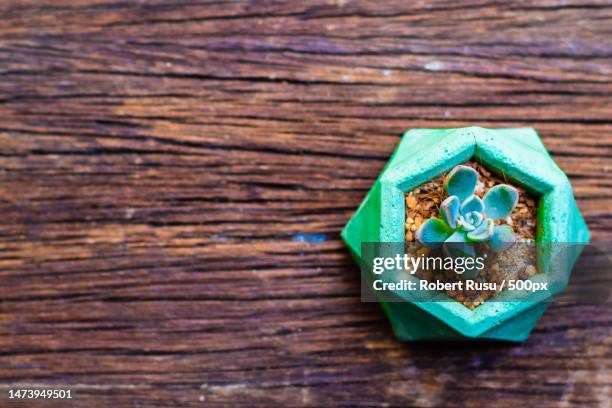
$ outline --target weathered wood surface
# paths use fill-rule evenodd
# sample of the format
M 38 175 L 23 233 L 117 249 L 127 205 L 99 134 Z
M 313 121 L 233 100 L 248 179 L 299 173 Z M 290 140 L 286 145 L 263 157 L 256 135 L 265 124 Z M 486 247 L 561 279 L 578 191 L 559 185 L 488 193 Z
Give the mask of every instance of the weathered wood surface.
M 612 398 L 612 315 L 604 306 L 553 306 L 523 346 L 397 343 L 378 305 L 360 303 L 358 272 L 337 235 L 374 180 L 405 129 L 412 127 L 499 126 L 534 126 L 574 184 L 576 195 L 596 242 L 612 239 L 612 3 L 608 1 L 349 1 L 194 1 L 26 0 L 0 4 L 0 251 L 0 402 L 7 407 L 6 390 L 22 386 L 69 386 L 77 397 L 71 402 L 26 402 L 22 406 L 201 406 L 222 404 L 484 406 L 609 406 Z

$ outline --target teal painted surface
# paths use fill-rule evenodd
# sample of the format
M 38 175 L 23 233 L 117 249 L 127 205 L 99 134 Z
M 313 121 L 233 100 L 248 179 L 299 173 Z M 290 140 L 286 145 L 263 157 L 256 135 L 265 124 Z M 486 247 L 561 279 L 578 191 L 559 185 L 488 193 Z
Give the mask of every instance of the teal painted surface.
M 488 167 L 498 170 L 539 197 L 537 243 L 587 243 L 590 239 L 588 229 L 577 206 L 568 178 L 551 158 L 536 132 L 530 128 L 487 129 L 478 127 L 453 129 L 413 129 L 406 132 L 392 156 L 364 200 L 342 232 L 342 237 L 357 261 L 362 262 L 361 242 L 404 242 L 405 203 L 404 193 L 472 158 L 478 159 Z M 504 301 L 504 293 L 494 302 L 487 302 L 472 311 L 457 301 L 449 301 L 443 293 L 433 294 L 443 301 L 429 302 L 407 297 L 406 292 L 398 292 L 401 302 L 383 303 L 383 307 L 391 322 L 396 335 L 403 340 L 448 339 L 487 339 L 513 341 L 522 341 L 527 337 L 548 305 L 544 300 L 547 296 L 561 291 L 566 285 L 577 254 L 556 254 L 556 247 L 545 246 L 538 256 L 539 268 L 546 273 L 552 260 L 562 258 L 568 265 L 565 278 L 557 282 L 549 293 L 535 293 L 526 301 Z M 418 282 L 418 278 L 407 274 L 406 279 Z M 533 280 L 542 279 L 542 276 L 534 276 Z

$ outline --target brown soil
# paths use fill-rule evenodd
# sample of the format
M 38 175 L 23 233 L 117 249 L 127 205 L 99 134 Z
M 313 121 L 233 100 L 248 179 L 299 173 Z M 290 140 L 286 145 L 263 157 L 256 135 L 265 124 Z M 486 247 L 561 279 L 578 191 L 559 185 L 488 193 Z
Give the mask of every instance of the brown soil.
M 495 223 L 511 225 L 521 243 L 531 243 L 535 241 L 536 228 L 537 200 L 527 191 L 521 187 L 492 173 L 479 163 L 472 161 L 463 163 L 472 167 L 478 171 L 479 179 L 475 194 L 481 197 L 492 187 L 499 184 L 508 184 L 514 186 L 519 192 L 519 201 L 516 208 L 509 217 Z M 409 244 L 408 252 L 413 255 L 428 254 L 429 250 L 415 242 L 414 234 L 422 223 L 430 217 L 440 218 L 439 205 L 447 196 L 443 186 L 444 174 L 418 187 L 406 194 L 406 240 Z M 505 279 L 527 279 L 537 273 L 535 252 L 531 246 L 525 245 L 516 245 L 510 249 L 487 258 L 490 260 L 477 278 L 476 281 L 501 283 Z M 500 293 L 493 291 L 465 291 L 446 291 L 448 295 L 461 302 L 466 306 L 472 309 Z M 437 280 L 447 282 L 457 281 L 462 278 L 453 271 L 420 270 L 416 274 L 419 278 L 429 280 Z

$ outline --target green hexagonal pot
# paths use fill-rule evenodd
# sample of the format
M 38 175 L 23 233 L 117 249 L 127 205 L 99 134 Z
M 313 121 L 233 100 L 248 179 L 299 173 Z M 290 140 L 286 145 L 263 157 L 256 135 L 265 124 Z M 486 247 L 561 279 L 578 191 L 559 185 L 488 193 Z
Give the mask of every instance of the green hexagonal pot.
M 341 236 L 357 261 L 362 262 L 362 242 L 404 242 L 405 193 L 468 160 L 474 158 L 491 168 L 501 172 L 539 196 L 536 239 L 537 243 L 589 243 L 589 231 L 577 206 L 568 178 L 552 159 L 533 128 L 507 128 L 487 129 L 479 127 L 449 129 L 413 129 L 406 132 L 388 163 L 359 207 L 342 232 Z M 515 341 L 525 340 L 549 304 L 546 298 L 563 290 L 579 253 L 572 253 L 563 264 L 565 278 L 558 282 L 545 294 L 534 293 L 525 301 L 504 301 L 504 292 L 495 302 L 486 302 L 472 311 L 457 301 L 411 301 L 406 298 L 396 302 L 380 301 L 398 337 L 403 340 L 448 339 L 466 340 L 473 339 Z M 554 246 L 549 246 L 547 250 L 538 252 L 538 268 L 546 274 L 554 256 Z M 446 294 L 436 293 L 438 300 Z M 414 275 L 407 279 L 419 280 Z

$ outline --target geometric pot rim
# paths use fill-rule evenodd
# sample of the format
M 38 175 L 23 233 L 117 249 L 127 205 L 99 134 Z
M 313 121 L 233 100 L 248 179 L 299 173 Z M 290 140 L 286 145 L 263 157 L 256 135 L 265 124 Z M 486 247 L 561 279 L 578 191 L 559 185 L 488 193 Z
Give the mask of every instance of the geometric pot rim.
M 551 158 L 534 129 L 530 128 L 500 128 L 490 129 L 474 126 L 464 128 L 442 129 L 414 129 L 407 131 L 365 200 L 342 232 L 342 236 L 354 255 L 360 259 L 361 242 L 404 242 L 405 201 L 404 194 L 418 186 L 450 170 L 455 166 L 473 158 L 481 162 L 487 167 L 498 171 L 539 196 L 536 243 L 586 243 L 589 239 L 588 230 L 576 205 L 569 179 Z M 466 337 L 477 337 L 539 303 L 547 296 L 563 289 L 563 284 L 547 294 L 535 292 L 528 300 L 485 302 L 473 310 L 456 301 L 443 301 L 411 302 L 416 306 L 439 319 Z M 357 222 L 359 214 L 367 200 L 374 201 L 378 208 L 379 220 L 371 220 L 369 233 L 364 234 L 363 228 L 353 228 L 352 224 L 364 224 Z M 540 267 L 544 270 L 548 255 L 544 254 Z M 406 279 L 419 281 L 417 277 L 408 275 Z M 448 296 L 440 292 L 434 293 L 439 298 Z M 568 225 L 579 225 L 581 228 L 568 228 Z M 399 297 L 406 298 L 400 291 Z M 543 278 L 536 276 L 535 280 Z

